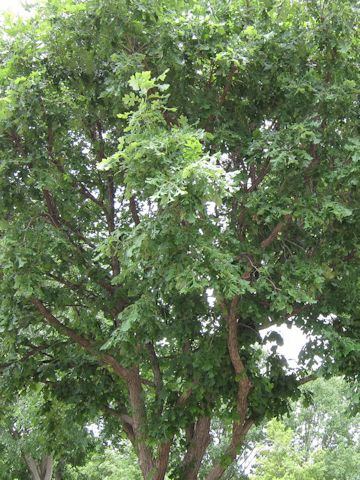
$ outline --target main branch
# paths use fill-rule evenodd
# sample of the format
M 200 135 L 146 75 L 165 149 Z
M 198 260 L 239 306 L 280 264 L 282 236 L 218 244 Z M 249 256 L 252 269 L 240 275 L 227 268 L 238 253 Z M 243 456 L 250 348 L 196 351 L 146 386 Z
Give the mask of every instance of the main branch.
M 229 354 L 235 373 L 238 382 L 237 403 L 237 412 L 238 418 L 233 424 L 231 441 L 225 451 L 224 456 L 233 462 L 238 454 L 239 448 L 252 425 L 252 420 L 247 418 L 248 399 L 248 395 L 251 388 L 251 383 L 247 375 L 245 367 L 239 353 L 238 344 L 238 327 L 236 311 L 240 298 L 239 294 L 232 299 L 227 316 L 228 337 L 227 342 Z M 229 462 L 225 462 L 220 459 L 213 467 L 207 476 L 205 480 L 219 480 L 224 473 L 227 467 L 224 465 Z
M 31 302 L 49 325 L 55 328 L 58 332 L 63 334 L 69 338 L 75 343 L 82 347 L 86 351 L 92 355 L 95 356 L 101 360 L 103 364 L 110 366 L 117 376 L 126 381 L 128 380 L 128 370 L 121 365 L 112 355 L 102 353 L 97 350 L 94 342 L 81 335 L 71 328 L 62 323 L 49 311 L 39 299 L 33 298 Z

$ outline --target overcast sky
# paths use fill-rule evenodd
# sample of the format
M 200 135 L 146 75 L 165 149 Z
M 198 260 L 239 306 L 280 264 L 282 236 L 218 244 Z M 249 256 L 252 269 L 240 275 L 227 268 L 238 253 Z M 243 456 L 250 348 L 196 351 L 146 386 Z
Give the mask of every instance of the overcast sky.
M 0 10 L 1 12 L 8 11 L 18 14 L 23 12 L 22 1 L 23 0 L 0 0 Z

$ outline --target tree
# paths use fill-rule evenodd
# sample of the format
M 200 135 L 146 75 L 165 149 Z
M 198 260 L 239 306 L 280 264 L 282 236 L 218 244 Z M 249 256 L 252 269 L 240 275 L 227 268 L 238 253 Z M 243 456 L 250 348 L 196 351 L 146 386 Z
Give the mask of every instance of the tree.
M 261 423 L 249 431 L 236 459 L 232 464 L 228 466 L 222 477 L 222 480 L 249 480 L 249 474 L 256 458 L 258 447 L 266 437 L 265 428 L 266 424 Z M 215 460 L 225 452 L 232 435 L 231 429 L 225 422 L 215 418 L 211 423 L 211 433 L 212 441 L 207 450 L 202 462 L 201 473 L 201 478 L 205 478 L 211 469 Z
M 342 378 L 334 378 L 326 381 L 322 379 L 317 380 L 311 384 L 303 387 L 303 393 L 308 402 L 304 403 L 298 403 L 293 414 L 289 419 L 288 424 L 296 434 L 297 442 L 305 452 L 305 457 L 309 458 L 316 449 L 331 450 L 342 445 L 356 448 L 359 442 L 356 432 L 360 429 L 360 414 L 354 415 L 354 402 L 356 405 L 356 396 L 350 387 L 346 384 Z
M 259 459 L 255 474 L 250 476 L 250 480 L 272 480 L 276 479 L 287 480 L 324 480 L 328 477 L 324 476 L 325 466 L 323 460 L 316 458 L 314 462 L 305 462 L 301 456 L 301 452 L 294 447 L 293 442 L 293 432 L 285 427 L 285 425 L 277 420 L 273 419 L 267 424 L 267 434 L 269 445 L 260 446 Z
M 230 1 L 50 0 L 39 6 L 30 19 L 2 25 L 0 90 L 1 100 L 0 254 L 1 288 L 2 369 L 6 388 L 13 391 L 25 383 L 39 382 L 61 401 L 77 404 L 79 415 L 101 413 L 109 435 L 126 435 L 133 445 L 145 480 L 202 478 L 201 463 L 211 440 L 211 419 L 218 418 L 230 431 L 229 443 L 207 473 L 206 480 L 218 480 L 234 460 L 252 424 L 287 411 L 290 400 L 299 396 L 299 386 L 319 374 L 330 376 L 340 372 L 349 380 L 358 381 L 359 347 L 359 169 L 358 91 L 359 71 L 358 2 L 278 1 Z M 274 331 L 261 338 L 261 330 L 285 323 L 294 324 L 310 335 L 298 369 L 291 372 L 276 347 L 283 339 Z M 272 352 L 264 359 L 261 346 L 271 342 Z
M 127 449 L 121 453 L 110 449 L 108 449 L 101 453 L 96 453 L 87 461 L 85 465 L 77 468 L 69 468 L 66 476 L 66 480 L 141 480 L 142 477 L 141 472 L 137 464 L 135 454 Z
M 359 479 L 360 457 L 360 444 L 358 436 L 360 416 L 351 414 L 351 408 L 353 393 L 341 378 L 336 378 L 326 381 L 320 379 L 303 389 L 304 396 L 302 400 L 307 399 L 306 403 L 298 402 L 289 418 L 282 421 L 271 420 L 267 426 L 266 440 L 256 447 L 257 451 L 257 460 L 251 480 L 263 480 L 275 478 L 301 480 L 355 480 Z M 311 402 L 309 406 L 309 396 L 311 396 Z
M 15 480 L 28 480 L 30 475 L 33 480 L 48 480 L 62 478 L 62 472 L 64 465 L 81 463 L 87 450 L 91 449 L 93 441 L 91 435 L 80 425 L 75 421 L 76 417 L 74 410 L 53 399 L 44 396 L 40 385 L 36 390 L 24 392 L 16 398 L 11 398 L 11 403 L 1 398 L 0 441 L 1 461 L 0 478 L 4 480 L 11 478 Z

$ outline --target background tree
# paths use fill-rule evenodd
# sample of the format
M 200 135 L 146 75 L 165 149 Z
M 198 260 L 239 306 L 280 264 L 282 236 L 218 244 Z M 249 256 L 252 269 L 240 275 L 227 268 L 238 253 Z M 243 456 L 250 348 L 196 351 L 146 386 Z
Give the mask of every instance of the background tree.
M 359 479 L 360 455 L 360 443 L 358 433 L 360 429 L 360 416 L 352 413 L 354 393 L 341 378 L 334 378 L 327 381 L 320 379 L 303 389 L 304 397 L 296 405 L 290 416 L 282 421 L 272 420 L 267 426 L 265 440 L 255 447 L 257 451 L 257 460 L 251 480 L 281 479 L 318 480 L 355 480 Z M 302 402 L 307 399 L 306 404 Z M 311 400 L 309 405 L 309 395 Z
M 40 383 L 60 401 L 77 404 L 78 416 L 103 414 L 108 435 L 126 435 L 133 445 L 145 480 L 177 479 L 194 480 L 201 476 L 201 464 L 211 439 L 211 418 L 220 419 L 231 430 L 229 443 L 207 473 L 206 480 L 218 480 L 234 460 L 252 424 L 287 411 L 290 399 L 299 396 L 299 387 L 322 360 L 318 373 L 330 376 L 340 372 L 350 380 L 358 380 L 359 344 L 359 196 L 358 65 L 359 61 L 358 2 L 245 1 L 175 2 L 108 0 L 49 0 L 28 20 L 4 25 L 0 53 L 0 131 L 1 173 L 0 180 L 1 350 L 4 388 L 15 391 L 26 383 Z M 311 335 L 297 371 L 290 371 L 276 347 L 283 339 L 274 331 L 261 338 L 261 329 L 290 322 Z M 271 342 L 272 352 L 264 359 L 260 345 Z
M 93 442 L 92 437 L 87 430 L 77 423 L 77 416 L 73 410 L 55 399 L 45 398 L 40 385 L 36 390 L 24 392 L 16 398 L 12 398 L 11 403 L 1 398 L 0 441 L 1 461 L 0 478 L 6 480 L 10 478 L 18 480 L 28 480 L 30 475 L 33 480 L 41 480 L 62 479 L 63 467 L 67 464 L 77 464 L 84 461 L 86 452 L 91 450 Z
M 305 404 L 299 403 L 290 418 L 288 424 L 296 433 L 297 440 L 308 458 L 314 450 L 319 449 L 330 450 L 341 444 L 349 446 L 356 446 L 358 441 L 357 434 L 360 428 L 360 418 L 359 414 L 353 416 L 354 403 L 357 399 L 357 393 L 350 387 L 346 384 L 342 378 L 334 378 L 329 380 L 318 379 L 312 384 L 303 388 L 303 394 L 308 400 Z
M 300 450 L 296 449 L 293 443 L 294 437 L 293 431 L 277 420 L 273 419 L 267 424 L 267 445 L 259 446 L 258 458 L 258 462 L 255 475 L 250 476 L 250 480 L 272 480 L 276 479 L 289 480 L 325 480 L 325 467 L 323 459 L 316 455 L 312 462 L 307 461 L 302 458 Z
M 84 466 L 78 467 L 68 467 L 67 472 L 65 476 L 65 480 L 141 480 L 142 478 L 141 472 L 137 464 L 135 453 L 128 448 L 126 449 L 122 449 L 122 452 L 116 451 L 112 449 L 108 449 L 103 452 L 94 453 L 89 459 Z

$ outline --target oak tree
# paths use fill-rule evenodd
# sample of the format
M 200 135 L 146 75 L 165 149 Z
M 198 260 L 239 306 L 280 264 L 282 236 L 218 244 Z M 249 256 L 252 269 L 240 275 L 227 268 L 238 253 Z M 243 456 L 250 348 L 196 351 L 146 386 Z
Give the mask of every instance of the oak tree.
M 122 431 L 133 444 L 145 480 L 202 478 L 201 464 L 211 440 L 211 419 L 220 420 L 230 431 L 230 442 L 206 474 L 206 480 L 219 480 L 238 453 L 251 425 L 285 412 L 291 399 L 299 396 L 299 386 L 317 375 L 329 376 L 340 373 L 354 382 L 359 380 L 360 325 L 359 320 L 360 147 L 359 122 L 359 5 L 357 1 L 245 0 L 182 1 L 178 0 L 49 0 L 39 5 L 28 18 L 3 21 L 0 54 L 0 283 L 1 373 L 6 396 L 22 389 L 25 384 L 39 384 L 63 401 L 76 404 L 80 416 L 103 415 L 109 436 Z M 290 369 L 276 348 L 284 339 L 270 328 L 284 323 L 300 327 L 309 336 L 297 369 Z M 270 343 L 270 353 L 264 357 L 263 346 Z

